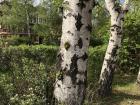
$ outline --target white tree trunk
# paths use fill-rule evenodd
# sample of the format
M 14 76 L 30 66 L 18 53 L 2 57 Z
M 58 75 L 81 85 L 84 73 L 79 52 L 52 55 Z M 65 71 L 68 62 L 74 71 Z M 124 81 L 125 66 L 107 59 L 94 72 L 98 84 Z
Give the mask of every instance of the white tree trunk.
M 56 98 L 58 101 L 67 105 L 82 105 L 84 100 L 86 84 L 87 72 L 87 59 L 88 57 L 87 52 L 89 44 L 91 30 L 92 26 L 91 21 L 91 17 L 93 4 L 93 0 L 64 0 L 64 4 L 63 2 L 64 7 L 63 20 L 62 29 L 62 33 L 60 49 L 59 57 L 60 59 L 60 72 L 56 81 L 55 85 L 54 94 Z
M 128 2 L 123 3 L 126 4 L 122 7 L 118 5 L 116 5 L 115 0 L 105 0 L 107 8 L 110 14 L 111 18 L 110 36 L 109 42 L 105 56 L 101 72 L 99 82 L 99 89 L 98 91 L 100 96 L 102 97 L 110 95 L 112 88 L 113 74 L 116 67 L 114 66 L 116 66 L 116 62 L 117 52 L 121 45 L 122 35 L 123 37 L 122 32 L 122 22 L 124 19 L 124 13 L 126 13 L 128 9 L 127 6 L 128 8 Z
M 137 84 L 139 84 L 140 86 L 140 67 L 139 70 L 137 78 Z

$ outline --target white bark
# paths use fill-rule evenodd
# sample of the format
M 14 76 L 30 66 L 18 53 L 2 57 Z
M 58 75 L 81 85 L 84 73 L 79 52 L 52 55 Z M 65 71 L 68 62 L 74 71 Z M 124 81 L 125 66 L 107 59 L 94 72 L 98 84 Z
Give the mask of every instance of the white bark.
M 104 97 L 105 96 L 110 95 L 112 87 L 111 85 L 112 85 L 113 74 L 115 69 L 116 63 L 117 52 L 121 45 L 122 35 L 123 37 L 122 32 L 122 23 L 124 19 L 124 14 L 127 12 L 128 8 L 128 0 L 126 0 L 123 6 L 122 7 L 118 5 L 118 7 L 115 3 L 115 0 L 105 0 L 106 4 L 106 6 L 110 14 L 111 18 L 110 36 L 109 42 L 105 56 L 101 72 L 100 76 L 99 85 L 99 95 Z
M 93 0 L 64 0 L 64 6 L 65 4 L 63 16 L 62 33 L 60 49 L 59 57 L 61 62 L 59 78 L 57 78 L 55 85 L 54 94 L 57 100 L 66 104 L 67 105 L 79 105 L 83 104 L 83 101 L 85 93 L 86 83 L 87 63 L 87 52 L 89 44 L 89 39 L 91 31 L 92 23 L 91 25 L 92 4 Z
M 139 70 L 137 78 L 137 84 L 140 84 L 140 67 Z

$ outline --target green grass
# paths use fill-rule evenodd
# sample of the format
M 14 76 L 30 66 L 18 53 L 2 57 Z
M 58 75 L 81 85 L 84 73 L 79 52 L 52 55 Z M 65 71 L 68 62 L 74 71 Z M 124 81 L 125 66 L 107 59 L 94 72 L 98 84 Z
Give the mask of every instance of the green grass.
M 140 105 L 140 88 L 136 82 L 135 83 L 137 75 L 127 75 L 119 76 L 121 75 L 116 75 L 114 79 L 113 87 L 113 91 L 111 96 L 103 99 L 102 100 L 96 99 L 93 98 L 94 102 L 93 100 L 92 103 L 89 104 L 88 101 L 86 105 Z
M 109 104 L 112 105 L 140 105 L 140 88 L 136 82 L 135 83 L 137 75 L 125 75 L 123 76 L 116 76 L 115 78 L 113 92 L 112 96 L 112 100 L 117 101 L 113 104 Z

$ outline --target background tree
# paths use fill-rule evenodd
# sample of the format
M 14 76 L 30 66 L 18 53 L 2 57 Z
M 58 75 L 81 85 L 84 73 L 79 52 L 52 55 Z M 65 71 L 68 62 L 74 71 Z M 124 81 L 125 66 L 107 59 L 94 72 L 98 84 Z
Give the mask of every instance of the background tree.
M 113 75 L 114 71 L 116 68 L 116 59 L 118 52 L 117 54 L 119 47 L 120 49 L 122 37 L 122 22 L 124 19 L 124 15 L 128 10 L 128 0 L 125 0 L 125 2 L 123 6 L 120 6 L 120 3 L 114 0 L 105 0 L 107 9 L 108 10 L 111 17 L 111 22 L 110 33 L 110 37 L 109 42 L 105 56 L 102 68 L 100 76 L 99 85 L 98 94 L 102 97 L 110 95 L 111 91 L 112 91 L 112 87 Z

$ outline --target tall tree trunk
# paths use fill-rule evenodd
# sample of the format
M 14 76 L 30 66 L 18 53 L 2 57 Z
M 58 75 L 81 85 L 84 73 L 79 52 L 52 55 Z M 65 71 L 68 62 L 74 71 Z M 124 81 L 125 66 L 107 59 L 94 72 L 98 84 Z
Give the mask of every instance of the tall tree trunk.
M 31 36 L 31 31 L 30 22 L 29 9 L 28 4 L 29 6 L 28 2 L 30 1 L 26 0 L 24 2 L 25 6 L 26 18 L 27 33 L 30 40 Z
M 139 84 L 140 86 L 140 67 L 139 70 L 137 78 L 137 84 Z
M 107 8 L 110 14 L 111 18 L 110 35 L 109 43 L 107 49 L 104 60 L 100 76 L 99 83 L 99 87 L 98 92 L 99 96 L 103 97 L 108 96 L 111 94 L 112 88 L 112 84 L 114 71 L 116 67 L 114 66 L 116 66 L 116 62 L 117 52 L 121 45 L 122 35 L 123 37 L 122 32 L 122 22 L 124 19 L 124 15 L 128 10 L 128 1 L 126 0 L 123 6 L 121 8 L 121 6 L 116 4 L 115 1 L 116 0 L 105 0 Z
M 91 19 L 92 10 L 93 4 L 93 0 L 64 0 L 64 4 L 63 2 L 64 8 L 63 18 L 62 33 L 60 49 L 60 52 L 58 57 L 60 58 L 60 72 L 57 78 L 55 85 L 54 94 L 56 98 L 58 101 L 67 105 L 82 105 L 84 100 L 86 84 L 87 74 L 87 59 L 88 57 L 87 52 L 89 44 L 89 39 L 92 28 Z

